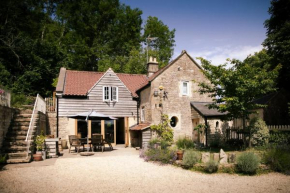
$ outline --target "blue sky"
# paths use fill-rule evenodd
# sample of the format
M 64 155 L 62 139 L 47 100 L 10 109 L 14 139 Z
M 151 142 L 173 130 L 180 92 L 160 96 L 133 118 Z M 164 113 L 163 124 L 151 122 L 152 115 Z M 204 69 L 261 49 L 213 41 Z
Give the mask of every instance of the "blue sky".
M 270 0 L 177 0 L 119 0 L 123 3 L 132 7 L 141 9 L 143 13 L 142 17 L 144 22 L 148 16 L 156 16 L 171 29 L 176 28 L 175 38 L 176 44 L 174 51 L 173 59 L 180 54 L 182 50 L 186 50 L 192 57 L 203 57 L 212 61 L 213 64 L 218 64 L 225 63 L 227 58 L 245 59 L 247 55 L 252 54 L 262 49 L 261 45 L 266 36 L 266 30 L 264 27 L 264 21 L 269 18 L 268 9 L 270 5 Z

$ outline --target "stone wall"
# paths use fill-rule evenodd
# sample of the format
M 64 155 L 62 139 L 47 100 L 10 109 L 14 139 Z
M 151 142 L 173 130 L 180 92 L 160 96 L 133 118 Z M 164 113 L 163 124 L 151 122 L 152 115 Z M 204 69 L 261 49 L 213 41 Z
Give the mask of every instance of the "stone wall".
M 4 137 L 5 137 L 9 127 L 12 119 L 13 119 L 14 111 L 14 109 L 8 107 L 0 106 L 0 149 L 2 148 Z
M 55 138 L 56 136 L 56 123 L 57 125 L 56 120 L 57 122 L 56 116 L 56 112 L 47 112 L 47 128 L 48 134 L 53 135 L 54 135 Z
M 177 125 L 173 128 L 174 130 L 174 138 L 176 139 L 181 136 L 186 136 L 191 137 L 192 135 L 193 126 L 191 116 L 191 107 L 190 102 L 195 101 L 208 102 L 213 100 L 206 95 L 201 95 L 197 92 L 199 88 L 198 86 L 198 82 L 205 81 L 207 80 L 202 73 L 200 68 L 198 66 L 187 54 L 183 54 L 183 55 L 165 70 L 151 82 L 151 86 L 147 89 L 143 90 L 140 95 L 141 95 L 140 107 L 141 109 L 143 105 L 147 110 L 144 112 L 151 111 L 147 113 L 150 117 L 145 116 L 147 120 L 145 120 L 154 124 L 158 124 L 160 121 L 160 117 L 162 112 L 165 114 L 169 115 L 169 119 L 174 116 L 178 119 Z M 187 81 L 189 85 L 189 95 L 184 97 L 181 93 L 182 85 L 181 87 L 183 81 Z M 159 95 L 154 97 L 154 91 L 158 91 Z M 158 89 L 162 85 L 163 90 Z

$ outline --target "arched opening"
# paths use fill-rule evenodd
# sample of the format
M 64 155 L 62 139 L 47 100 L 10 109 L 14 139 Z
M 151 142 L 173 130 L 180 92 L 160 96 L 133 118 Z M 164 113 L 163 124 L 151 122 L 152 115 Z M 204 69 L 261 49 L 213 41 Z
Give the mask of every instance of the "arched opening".
M 176 126 L 178 122 L 178 118 L 176 116 L 172 116 L 174 117 L 171 117 L 170 122 L 171 127 L 176 127 Z

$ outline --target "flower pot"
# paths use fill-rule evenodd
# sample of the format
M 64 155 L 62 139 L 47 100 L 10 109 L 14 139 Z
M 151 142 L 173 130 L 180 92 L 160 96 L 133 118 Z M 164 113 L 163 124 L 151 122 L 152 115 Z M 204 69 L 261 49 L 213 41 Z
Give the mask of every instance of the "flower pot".
M 177 151 L 177 160 L 182 160 L 183 158 L 183 151 Z
M 40 154 L 33 154 L 33 160 L 36 161 L 42 161 L 42 155 Z

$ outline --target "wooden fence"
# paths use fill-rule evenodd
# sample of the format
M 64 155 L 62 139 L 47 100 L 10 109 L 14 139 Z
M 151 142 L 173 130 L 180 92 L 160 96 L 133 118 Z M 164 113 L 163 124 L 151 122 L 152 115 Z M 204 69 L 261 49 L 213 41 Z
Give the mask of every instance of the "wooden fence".
M 245 132 L 242 128 L 231 127 L 231 128 L 226 129 L 226 138 L 227 140 L 234 139 L 243 139 L 244 135 L 249 135 L 249 132 Z M 289 131 L 290 133 L 290 125 L 267 125 L 268 129 L 271 131 Z
M 5 106 L 10 107 L 11 103 L 11 95 L 10 91 L 4 89 L 0 87 L 0 106 Z

